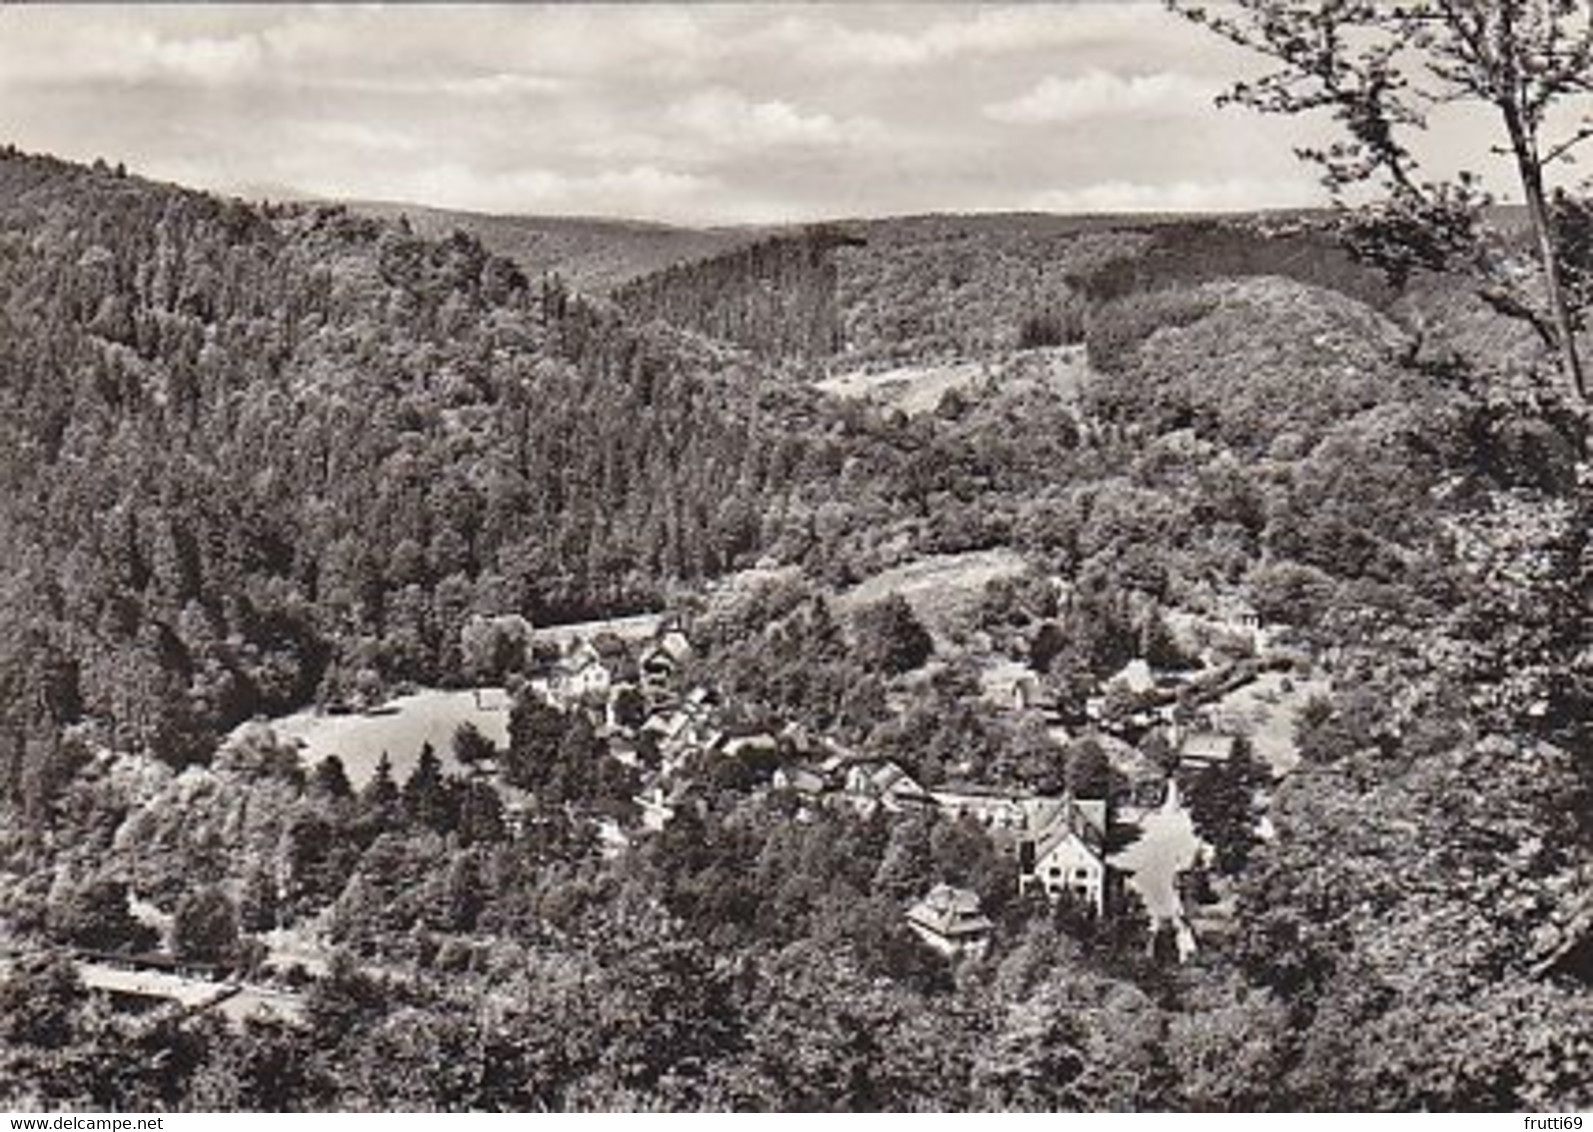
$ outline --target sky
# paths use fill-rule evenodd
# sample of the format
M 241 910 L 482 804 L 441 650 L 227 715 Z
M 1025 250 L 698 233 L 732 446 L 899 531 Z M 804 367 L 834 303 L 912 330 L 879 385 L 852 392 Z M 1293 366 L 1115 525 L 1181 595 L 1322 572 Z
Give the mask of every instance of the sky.
M 1148 0 L 1100 3 L 946 4 L 268 5 L 0 5 L 0 141 L 81 161 L 102 157 L 144 175 L 243 196 L 385 200 L 486 212 L 630 217 L 693 224 L 766 222 L 945 211 L 1208 211 L 1321 204 L 1314 173 L 1291 156 L 1301 125 L 1212 104 L 1224 85 L 1255 67 L 1249 57 Z

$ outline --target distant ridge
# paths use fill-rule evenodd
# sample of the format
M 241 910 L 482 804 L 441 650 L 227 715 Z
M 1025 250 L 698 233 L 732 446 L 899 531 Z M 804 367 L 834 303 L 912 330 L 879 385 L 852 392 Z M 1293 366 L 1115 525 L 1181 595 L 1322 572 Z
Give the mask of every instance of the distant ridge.
M 459 229 L 479 239 L 489 250 L 513 260 L 532 276 L 557 273 L 578 290 L 603 296 L 633 281 L 677 265 L 715 258 L 775 234 L 793 232 L 809 226 L 806 222 L 692 227 L 647 220 L 619 218 L 491 214 L 390 201 L 337 201 L 357 214 L 385 220 L 407 219 L 417 236 L 440 239 Z M 824 221 L 864 235 L 954 229 L 963 233 L 1021 231 L 1039 236 L 1071 235 L 1090 231 L 1137 230 L 1195 221 L 1296 220 L 1328 215 L 1328 210 L 1292 210 L 1252 213 L 1106 213 L 1070 214 L 1027 211 L 951 212 L 870 218 L 840 218 Z
M 758 238 L 756 229 L 696 229 L 649 221 L 600 218 L 493 215 L 400 203 L 359 201 L 345 203 L 356 214 L 389 220 L 405 217 L 417 235 L 437 239 L 459 229 L 479 239 L 490 250 L 515 261 L 531 276 L 558 273 L 579 290 L 602 295 L 631 280 L 681 262 L 708 258 Z

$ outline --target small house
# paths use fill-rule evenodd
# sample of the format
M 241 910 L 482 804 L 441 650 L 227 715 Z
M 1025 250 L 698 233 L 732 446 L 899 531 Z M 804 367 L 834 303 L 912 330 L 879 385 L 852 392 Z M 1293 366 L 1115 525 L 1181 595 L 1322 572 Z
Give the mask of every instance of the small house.
M 677 629 L 672 629 L 664 633 L 642 650 L 639 659 L 640 677 L 643 687 L 651 691 L 663 691 L 672 685 L 685 661 L 691 656 L 692 648 L 684 633 Z
M 1021 829 L 1026 823 L 1024 803 L 1026 799 L 1003 792 L 971 786 L 962 786 L 932 791 L 930 796 L 951 819 L 970 817 L 992 832 Z
M 583 700 L 594 698 L 606 699 L 613 682 L 613 672 L 603 660 L 595 660 L 584 664 L 567 675 L 566 687 L 571 698 Z
M 846 768 L 843 788 L 848 802 L 865 815 L 881 808 L 890 813 L 899 813 L 911 807 L 935 804 L 929 794 L 896 762 L 889 760 L 859 760 Z
M 1135 658 L 1126 663 L 1120 671 L 1104 682 L 1102 689 L 1115 686 L 1122 688 L 1126 693 L 1137 696 L 1153 692 L 1157 684 L 1156 676 L 1148 662 L 1142 658 Z
M 689 784 L 683 780 L 666 781 L 663 776 L 654 776 L 633 799 L 640 809 L 641 828 L 654 832 L 661 831 L 676 814 L 689 793 Z
M 797 763 L 792 763 L 776 768 L 770 780 L 774 789 L 791 791 L 806 801 L 819 801 L 827 791 L 828 783 L 826 777 L 816 769 Z
M 1193 731 L 1183 735 L 1178 748 L 1180 760 L 1183 764 L 1195 767 L 1226 764 L 1232 757 L 1237 745 L 1237 738 L 1233 735 L 1207 731 Z
M 571 645 L 544 679 L 532 679 L 532 687 L 542 691 L 545 698 L 553 705 L 561 708 L 578 703 L 606 698 L 614 681 L 614 673 L 595 648 L 582 638 Z
M 906 912 L 906 922 L 916 935 L 937 952 L 948 957 L 980 956 L 987 950 L 993 924 L 982 912 L 978 895 L 971 891 L 940 883 Z

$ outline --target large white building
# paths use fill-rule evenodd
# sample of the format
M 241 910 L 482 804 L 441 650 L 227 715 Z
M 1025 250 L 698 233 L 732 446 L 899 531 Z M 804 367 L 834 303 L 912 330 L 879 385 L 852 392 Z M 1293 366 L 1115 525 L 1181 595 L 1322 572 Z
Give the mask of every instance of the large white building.
M 1107 804 L 1101 800 L 1085 801 L 1065 798 L 1047 823 L 1019 844 L 1019 892 L 1040 891 L 1052 899 L 1070 893 L 1102 918 L 1106 913 L 1109 867 L 1106 860 Z

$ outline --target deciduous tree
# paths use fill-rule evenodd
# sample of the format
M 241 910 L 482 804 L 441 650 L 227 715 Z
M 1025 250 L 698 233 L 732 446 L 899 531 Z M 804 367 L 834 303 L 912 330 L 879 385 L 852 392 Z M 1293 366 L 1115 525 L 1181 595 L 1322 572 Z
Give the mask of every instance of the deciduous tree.
M 185 895 L 176 907 L 172 924 L 172 950 L 178 957 L 209 962 L 224 962 L 232 958 L 239 942 L 239 913 L 236 903 L 220 886 L 206 886 Z

